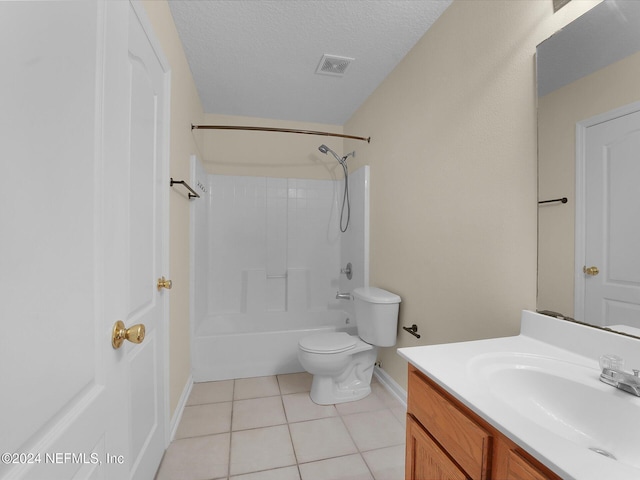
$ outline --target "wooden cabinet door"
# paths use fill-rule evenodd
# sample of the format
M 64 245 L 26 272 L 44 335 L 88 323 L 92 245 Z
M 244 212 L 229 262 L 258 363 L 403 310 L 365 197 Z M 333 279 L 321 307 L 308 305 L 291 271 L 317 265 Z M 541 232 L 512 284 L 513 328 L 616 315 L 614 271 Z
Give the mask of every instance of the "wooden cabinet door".
M 507 480 L 546 480 L 551 479 L 531 464 L 524 458 L 516 452 L 512 450 L 510 450 L 508 455 Z
M 405 480 L 469 480 L 469 478 L 442 450 L 439 446 L 415 420 L 411 416 L 407 416 L 406 468 L 405 476 Z
M 409 376 L 408 412 L 412 414 L 415 419 L 438 443 L 447 453 L 450 458 L 474 480 L 485 480 L 489 478 L 492 437 L 487 430 L 478 424 L 465 409 L 459 406 L 442 394 L 440 389 L 421 374 L 410 366 Z

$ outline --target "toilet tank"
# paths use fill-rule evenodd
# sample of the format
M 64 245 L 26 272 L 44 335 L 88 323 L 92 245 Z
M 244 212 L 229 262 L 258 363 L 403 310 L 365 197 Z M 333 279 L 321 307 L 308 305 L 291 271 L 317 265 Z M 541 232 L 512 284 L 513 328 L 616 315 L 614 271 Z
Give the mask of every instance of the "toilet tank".
M 359 287 L 352 291 L 355 307 L 355 318 L 359 337 L 367 343 L 378 346 L 388 347 L 396 344 L 399 305 L 401 299 L 398 295 L 376 287 Z

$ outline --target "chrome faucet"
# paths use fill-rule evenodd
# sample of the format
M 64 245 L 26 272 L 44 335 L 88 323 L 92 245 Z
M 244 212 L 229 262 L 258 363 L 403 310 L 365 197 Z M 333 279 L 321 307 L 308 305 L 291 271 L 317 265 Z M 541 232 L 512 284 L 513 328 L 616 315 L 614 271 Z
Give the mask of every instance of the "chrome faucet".
M 336 299 L 351 300 L 352 297 L 350 293 L 340 293 L 338 289 L 336 296 Z
M 605 383 L 624 391 L 640 397 L 640 370 L 634 369 L 633 374 L 620 370 L 614 368 L 604 367 L 600 376 L 600 380 Z

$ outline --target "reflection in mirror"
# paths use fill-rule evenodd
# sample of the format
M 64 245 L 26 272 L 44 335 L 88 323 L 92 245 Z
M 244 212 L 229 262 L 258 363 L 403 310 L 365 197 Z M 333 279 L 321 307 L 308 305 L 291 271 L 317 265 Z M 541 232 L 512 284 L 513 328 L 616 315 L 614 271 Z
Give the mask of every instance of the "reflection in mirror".
M 624 333 L 640 336 L 640 182 L 640 10 L 638 0 L 605 0 L 537 47 L 539 201 L 567 197 L 568 203 L 553 202 L 539 204 L 538 310 L 559 312 L 567 317 Z

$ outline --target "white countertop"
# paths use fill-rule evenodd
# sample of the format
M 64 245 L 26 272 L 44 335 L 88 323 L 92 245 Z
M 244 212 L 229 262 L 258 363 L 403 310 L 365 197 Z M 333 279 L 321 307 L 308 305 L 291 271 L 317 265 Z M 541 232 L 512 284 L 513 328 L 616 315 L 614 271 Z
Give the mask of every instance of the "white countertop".
M 521 325 L 521 334 L 517 336 L 475 341 L 397 349 L 399 354 L 449 392 L 464 404 L 564 479 L 591 480 L 640 480 L 640 469 L 625 463 L 605 457 L 540 425 L 527 415 L 526 404 L 516 401 L 509 405 L 508 393 L 497 400 L 491 385 L 479 378 L 478 367 L 486 361 L 496 358 L 509 358 L 514 355 L 522 357 L 560 359 L 581 375 L 588 385 L 613 402 L 631 402 L 631 408 L 640 407 L 640 398 L 620 391 L 599 381 L 600 369 L 598 363 L 599 356 L 606 353 L 614 353 L 625 359 L 628 370 L 640 367 L 640 340 L 635 339 L 523 310 Z M 606 404 L 596 406 L 574 399 L 576 411 L 606 423 L 610 419 Z M 610 427 L 622 433 L 640 432 L 640 414 Z M 637 455 L 636 465 L 640 465 L 640 442 L 636 445 L 628 445 Z M 591 446 L 607 450 L 613 448 L 597 440 Z M 588 435 L 576 429 L 577 435 L 589 442 Z M 634 444 L 639 437 L 634 433 L 631 437 Z

